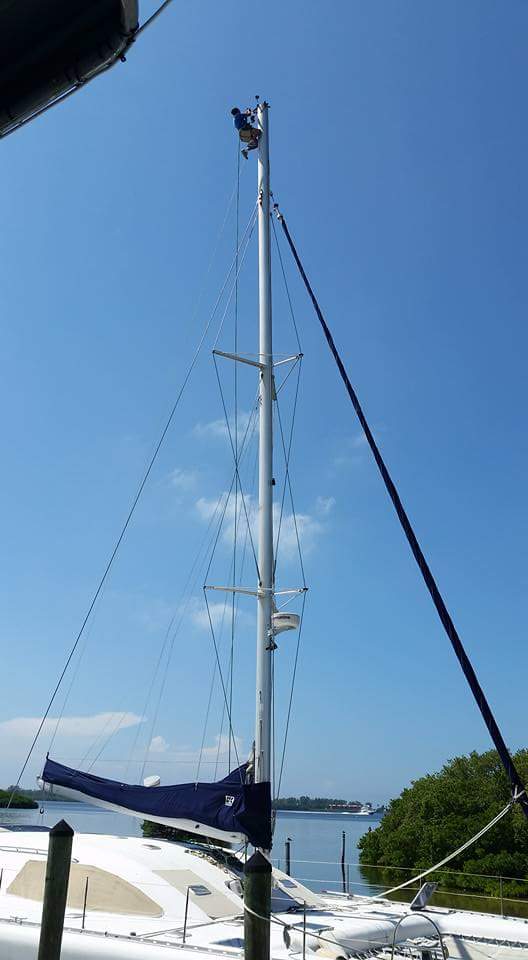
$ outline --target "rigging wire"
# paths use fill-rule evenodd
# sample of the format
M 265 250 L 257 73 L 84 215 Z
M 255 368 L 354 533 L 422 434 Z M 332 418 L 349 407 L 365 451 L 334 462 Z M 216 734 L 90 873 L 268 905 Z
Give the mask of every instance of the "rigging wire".
M 350 381 L 344 365 L 302 264 L 283 215 L 276 206 L 276 213 L 306 289 L 320 323 L 327 342 L 368 443 L 411 550 L 445 631 L 455 653 L 510 782 L 515 800 L 519 802 L 525 815 L 528 820 L 528 799 L 523 781 L 510 754 L 471 662 L 467 654 L 435 580 L 423 553 L 402 502 L 369 426 L 357 395 Z
M 225 703 L 229 726 L 231 734 L 233 734 L 231 714 L 224 679 L 220 658 L 208 601 L 206 589 L 204 587 L 204 596 L 213 644 L 218 667 L 218 671 Z M 236 741 L 233 735 L 233 746 L 238 768 L 240 766 L 240 761 Z M 240 781 L 243 782 L 242 773 L 240 771 Z
M 157 721 L 162 700 L 169 668 L 174 649 L 175 641 L 185 620 L 200 575 L 198 571 L 188 592 L 187 598 L 182 608 L 180 605 L 180 616 L 169 646 L 162 684 L 159 693 L 155 711 L 153 717 L 150 734 L 147 743 L 147 748 L 142 770 L 143 777 L 148 754 L 148 744 L 151 740 Z M 216 527 L 203 555 L 203 563 L 211 552 L 205 576 L 207 578 L 214 555 L 233 488 L 234 480 L 234 475 L 228 491 L 220 495 L 208 525 L 207 531 L 196 559 L 195 569 L 197 567 L 203 545 L 216 520 L 217 514 L 219 514 L 219 519 Z M 244 448 L 251 423 L 249 420 L 242 443 Z M 177 614 L 177 610 L 171 620 L 168 630 L 170 631 Z M 187 581 L 187 585 L 191 583 L 192 569 Z M 198 764 L 203 762 L 201 749 Z M 185 588 L 184 590 L 182 600 L 185 596 Z
M 203 296 L 206 282 L 210 274 L 227 221 L 235 195 L 240 185 L 237 183 L 234 188 L 228 203 L 227 209 L 219 232 L 217 236 L 215 244 L 195 307 L 193 313 L 193 319 L 197 316 Z M 213 313 L 215 312 L 220 302 L 227 283 L 228 278 L 234 267 L 237 260 L 239 251 L 237 250 L 225 281 L 221 289 L 220 295 L 215 303 Z M 121 724 L 118 722 L 117 728 L 113 729 L 96 758 L 93 760 L 89 769 L 91 769 L 96 761 L 118 731 Z M 52 743 L 55 738 L 73 683 L 73 679 L 59 715 L 57 725 L 52 739 Z M 176 637 L 176 634 L 172 639 L 166 670 L 168 669 L 169 662 Z M 146 743 L 146 752 L 143 765 L 142 775 L 143 777 L 145 764 L 147 760 L 149 745 L 150 740 Z M 244 232 L 243 242 L 247 235 L 251 225 L 251 214 Z M 153 727 L 157 719 L 160 700 L 158 700 L 158 705 L 153 722 Z M 139 735 L 140 728 L 138 728 L 133 746 L 135 750 L 135 744 Z M 169 632 L 176 616 L 176 612 L 169 625 Z M 176 631 L 177 635 L 181 626 L 182 618 L 181 618 Z M 160 658 L 158 662 L 161 662 L 163 654 L 163 648 L 164 644 L 160 653 Z M 91 746 L 83 759 L 83 763 L 91 750 Z M 162 685 L 164 688 L 166 677 L 166 671 Z M 80 659 L 75 671 L 77 672 L 80 664 Z M 157 666 L 154 673 L 153 682 L 154 682 Z M 83 653 L 86 645 L 86 640 L 82 651 Z M 126 716 L 126 709 L 123 713 L 123 717 Z M 105 726 L 105 730 L 108 728 L 108 722 Z M 248 236 L 251 237 L 251 230 Z M 189 576 L 192 577 L 192 570 Z M 188 597 L 187 605 L 190 599 Z M 51 743 L 49 748 L 51 750 Z
M 180 629 L 199 578 L 198 567 L 208 553 L 207 544 L 209 540 L 210 534 L 223 499 L 223 493 L 219 497 L 193 561 L 178 603 L 167 628 L 143 711 L 143 715 L 146 715 L 148 706 L 154 687 L 157 674 L 162 663 L 165 650 L 167 650 L 167 658 L 157 703 L 147 741 L 143 763 L 144 768 L 155 726 L 158 718 L 162 692 L 165 685 L 165 681 L 171 658 L 172 648 Z M 140 728 L 138 728 L 129 756 L 127 770 L 132 760 L 137 744 Z M 182 614 L 175 630 L 170 636 L 178 611 Z
M 211 567 L 221 531 L 223 522 L 227 509 L 228 502 L 232 492 L 236 475 L 236 470 L 235 470 L 227 496 L 222 515 L 219 524 L 213 548 L 204 578 L 204 585 L 207 580 Z M 255 428 L 256 416 L 258 409 L 258 403 L 255 404 L 247 424 L 239 457 L 240 462 L 244 451 L 248 449 L 251 438 Z
M 101 598 L 100 596 L 98 603 L 94 609 L 87 631 L 74 668 L 72 672 L 72 676 L 59 712 L 57 718 L 54 730 L 48 748 L 50 752 L 56 739 L 61 721 L 64 715 L 65 710 L 86 651 L 89 640 L 92 634 L 97 615 L 99 605 Z
M 244 581 L 244 575 L 249 537 L 248 536 L 249 527 L 246 525 L 242 550 L 242 556 L 239 569 L 239 579 L 242 584 Z M 256 446 L 253 466 L 250 483 L 250 491 L 255 489 L 258 462 L 258 446 Z M 218 744 L 214 778 L 216 781 L 219 760 L 221 739 L 225 715 L 225 705 L 223 705 L 220 729 L 220 736 Z M 254 515 L 255 507 L 254 500 L 252 500 L 249 507 L 250 521 L 252 520 L 252 512 Z M 236 616 L 238 617 L 241 596 L 238 594 L 236 602 Z M 256 431 L 256 407 L 255 409 L 255 422 L 252 434 Z M 239 520 L 241 519 L 242 505 L 239 510 L 240 515 Z
M 232 205 L 239 188 L 239 180 L 237 180 L 229 199 L 224 217 L 216 239 L 215 243 L 193 312 L 193 321 L 197 315 L 201 305 L 207 281 L 210 275 L 226 225 Z M 54 742 L 82 660 L 87 647 L 88 637 L 92 630 L 95 610 L 90 622 L 89 633 L 85 638 L 81 652 L 67 692 L 59 714 L 53 735 L 48 749 L 50 752 Z M 175 616 L 174 615 L 169 624 L 152 677 L 142 716 L 146 715 L 147 708 L 153 689 L 158 671 L 162 661 L 165 648 Z M 131 758 L 136 748 L 141 728 L 138 724 L 127 763 L 126 773 L 130 766 Z M 120 724 L 111 733 L 104 745 L 103 750 L 107 747 L 114 735 L 118 732 Z M 82 767 L 92 749 L 90 745 L 79 766 Z M 193 563 L 182 597 L 182 602 L 194 568 Z M 202 546 L 208 535 L 206 530 Z M 199 559 L 200 548 L 195 563 Z M 94 760 L 89 769 L 93 768 Z
M 297 639 L 289 698 L 284 737 L 279 770 L 279 777 L 276 792 L 276 798 L 280 796 L 280 792 L 284 768 L 287 744 L 290 726 L 295 686 L 303 627 L 304 621 L 304 616 L 307 594 L 306 590 L 303 595 L 298 634 Z
M 235 264 L 234 260 L 200 337 L 174 402 L 139 485 L 125 520 L 97 586 L 68 655 L 31 743 L 27 754 L 9 798 L 7 808 L 11 805 L 13 798 L 23 776 L 67 671 L 85 631 L 88 622 L 108 577 L 148 480 L 170 427 L 184 392 L 200 355 L 202 348 L 215 316 L 224 291 Z M 245 241 L 247 233 L 251 236 L 252 230 L 251 222 L 255 219 L 255 209 L 249 219 L 241 244 Z
M 290 434 L 289 439 L 288 446 L 286 447 L 279 402 L 276 396 L 277 421 L 278 421 L 282 447 L 285 460 L 285 475 L 278 531 L 277 536 L 277 544 L 274 561 L 274 574 L 276 567 L 282 522 L 286 490 L 288 489 L 290 497 L 295 534 L 301 572 L 303 583 L 303 587 L 306 588 L 306 580 L 296 513 L 295 508 L 289 468 L 298 398 L 301 369 L 301 363 L 299 363 Z
M 303 358 L 303 354 L 301 353 L 294 359 L 287 374 L 286 375 L 278 386 L 276 386 L 275 391 L 276 397 L 280 393 L 291 375 L 296 368 L 299 363 Z
M 193 311 L 192 322 L 196 318 L 200 309 L 207 282 L 209 278 L 228 219 L 236 195 L 238 208 L 238 195 L 240 187 L 240 180 L 239 175 L 228 202 L 225 214 L 216 238 L 215 242 Z M 86 650 L 88 641 L 93 629 L 95 612 L 94 608 L 90 621 L 90 625 L 84 639 L 83 645 L 59 714 L 52 737 L 47 750 L 51 751 L 57 735 L 62 718 L 68 702 Z M 149 692 L 145 704 L 143 715 L 145 714 L 162 656 L 164 648 L 168 635 L 167 633 L 153 674 Z M 138 725 L 135 738 L 133 742 L 126 769 L 128 773 L 130 758 L 135 749 L 141 728 Z M 84 764 L 91 749 L 90 746 L 82 760 L 80 766 Z M 110 735 L 110 740 L 117 729 Z M 237 247 L 236 256 L 238 251 Z
M 250 527 L 246 501 L 240 481 L 238 457 L 232 435 L 225 399 L 215 355 L 214 358 L 214 363 L 221 399 L 228 435 L 235 465 L 235 476 L 240 488 L 240 494 L 244 510 L 245 517 L 248 528 L 253 556 L 259 584 L 261 580 L 256 550 Z
M 193 576 L 199 564 L 204 545 L 209 537 L 210 531 L 223 498 L 222 494 L 218 501 L 192 565 L 179 601 L 169 622 L 160 651 L 143 711 L 142 716 L 146 715 L 148 703 L 152 694 L 158 672 L 166 655 L 166 660 L 157 701 L 147 737 L 141 770 L 140 779 L 144 776 L 146 763 L 151 762 L 148 758 L 151 744 L 158 717 L 175 643 L 187 615 L 194 591 L 200 578 L 199 570 L 192 581 Z M 112 730 L 99 752 L 88 769 L 89 772 L 93 767 L 120 728 L 121 723 L 127 711 L 124 711 L 121 719 L 116 728 Z M 130 767 L 141 729 L 138 725 L 135 737 L 131 747 L 127 763 L 127 772 Z M 170 635 L 179 612 L 177 626 Z M 92 748 L 88 749 L 85 759 Z M 207 556 L 207 548 L 203 556 Z
M 213 346 L 213 350 L 217 346 L 223 327 L 224 323 L 241 269 L 258 219 L 258 206 L 255 204 L 243 237 L 240 243 L 235 260 L 239 263 L 238 269 L 235 270 L 235 277 L 221 320 Z M 245 245 L 242 253 L 240 252 L 244 243 Z
M 198 579 L 197 575 L 187 598 L 186 604 L 182 612 L 171 641 L 161 689 L 159 694 L 151 728 L 150 741 L 158 717 L 169 666 L 174 648 L 174 643 L 187 613 Z M 229 489 L 225 495 L 225 500 L 216 531 L 205 552 L 204 559 L 211 553 L 204 580 L 207 579 L 216 550 L 235 480 L 234 474 Z M 257 407 L 256 401 L 254 408 L 246 426 L 240 451 L 239 462 L 240 462 L 250 444 L 255 431 Z M 203 754 L 209 706 L 206 709 L 206 716 L 198 762 L 198 772 L 203 760 Z M 224 498 L 222 493 L 218 501 L 208 526 L 208 532 L 214 522 L 217 513 Z M 214 684 L 216 666 L 215 666 L 211 683 Z M 143 774 L 145 769 L 146 757 L 143 766 Z M 212 688 L 209 697 L 209 705 L 212 694 Z M 174 620 L 173 616 L 169 630 Z M 221 739 L 219 739 L 219 749 L 221 743 Z M 192 571 L 188 579 L 192 576 Z
M 139 26 L 135 34 L 136 38 L 138 36 L 148 28 L 166 9 L 172 2 L 172 0 L 164 0 L 160 5 L 147 19 L 143 24 Z
M 175 641 L 185 617 L 199 577 L 198 574 L 190 587 L 191 579 L 200 559 L 205 544 L 225 496 L 221 493 L 211 517 L 205 534 L 186 582 L 178 608 L 182 611 L 179 621 L 170 643 L 162 682 L 151 726 L 151 731 L 147 740 L 146 751 L 143 764 L 143 772 L 147 761 L 148 753 L 148 745 L 151 741 L 159 713 L 168 670 L 172 656 Z M 234 477 L 227 493 L 217 530 L 205 551 L 204 558 L 208 556 L 212 546 L 212 552 L 205 576 L 207 578 L 218 540 L 234 483 Z M 216 668 L 216 663 L 213 670 L 200 750 L 197 765 L 196 780 L 198 780 L 200 767 L 203 761 L 203 753 L 208 719 L 214 684 Z M 254 430 L 251 430 L 252 417 L 256 417 L 256 400 L 252 416 L 248 420 L 242 442 L 240 460 L 251 441 Z M 167 629 L 166 640 L 170 633 L 176 617 L 177 610 L 171 619 Z M 185 596 L 190 585 L 189 593 L 185 602 Z M 144 714 L 147 708 L 145 704 Z M 132 749 L 135 749 L 135 742 Z
M 193 595 L 195 589 L 200 578 L 198 571 L 188 592 L 186 600 L 183 606 L 180 610 L 176 610 L 169 625 L 169 631 L 171 630 L 178 613 L 180 614 L 176 628 L 173 632 L 167 650 L 167 657 L 161 684 L 146 746 L 141 773 L 143 778 L 148 760 L 149 747 L 159 715 L 167 680 L 169 667 L 171 662 L 176 640 L 187 615 Z M 212 518 L 208 527 L 209 532 L 214 522 L 215 518 L 224 497 L 223 493 L 218 501 Z M 223 508 L 224 512 L 229 498 L 229 492 L 225 499 L 225 503 Z M 208 553 L 210 547 L 209 546 L 204 555 L 204 561 Z M 187 583 L 190 583 L 192 572 L 188 579 Z
M 217 664 L 215 659 L 213 667 L 211 682 L 202 735 L 202 740 L 198 762 L 197 775 L 197 779 L 202 760 L 210 709 L 216 676 Z M 244 436 L 242 440 L 242 447 L 239 462 L 240 463 L 245 450 L 249 449 L 252 440 L 256 429 L 256 414 L 259 406 L 256 399 L 253 410 L 248 422 Z M 225 703 L 223 703 L 220 728 L 220 732 L 218 740 L 217 753 L 215 764 L 214 780 L 216 778 L 222 740 L 224 719 L 225 715 Z M 247 541 L 247 532 L 248 528 L 246 526 L 240 573 L 242 577 L 244 567 Z M 210 568 L 223 521 L 220 521 L 218 532 L 207 574 Z M 221 643 L 221 637 L 228 595 L 226 594 L 219 639 Z M 240 505 L 238 519 L 240 525 L 242 505 Z M 232 490 L 235 477 L 234 476 L 228 496 L 229 497 Z M 238 598 L 235 614 L 235 618 L 238 613 Z M 228 764 L 230 769 L 230 755 Z
M 231 634 L 229 680 L 229 697 L 230 711 L 232 716 L 233 692 L 233 673 L 234 651 L 236 595 L 233 591 L 231 599 Z M 238 362 L 234 361 L 234 422 L 235 444 L 235 462 L 238 468 Z M 236 144 L 237 166 L 237 192 L 235 242 L 235 250 L 238 250 L 239 236 L 240 181 L 240 162 L 241 154 L 237 140 Z M 233 588 L 236 584 L 237 515 L 238 499 L 238 475 L 235 480 L 234 526 L 233 545 Z M 238 263 L 237 261 L 234 308 L 234 355 L 238 354 L 238 299 L 239 295 L 238 278 Z M 231 766 L 231 735 L 230 733 L 228 749 L 228 771 Z
M 258 399 L 254 403 L 251 415 L 246 426 L 239 457 L 239 465 L 244 454 L 249 448 L 256 430 L 257 421 Z M 228 504 L 237 474 L 236 468 L 235 471 L 222 516 L 219 523 L 216 538 L 214 543 L 204 581 L 204 592 L 206 587 L 206 583 L 214 558 Z M 215 779 L 217 771 L 222 740 L 224 719 L 226 710 L 225 698 L 223 704 L 215 770 Z M 241 570 L 241 575 L 244 568 L 248 535 L 250 528 L 250 521 L 248 517 L 246 525 Z M 214 647 L 216 648 L 216 642 L 214 628 L 211 623 Z M 243 501 L 239 509 L 241 515 L 243 505 Z M 238 598 L 235 616 L 238 614 Z M 223 680 L 222 674 L 219 679 Z M 234 733 L 231 729 L 232 734 L 234 739 Z M 215 671 L 213 678 L 217 675 Z
M 302 354 L 302 348 L 294 311 L 282 255 L 276 231 L 275 222 L 275 218 L 272 212 L 270 212 L 272 227 L 276 248 L 278 255 L 283 281 L 285 287 L 289 308 L 291 318 L 297 342 L 299 353 Z
M 88 770 L 90 771 L 99 759 L 111 740 L 120 728 L 123 721 L 128 712 L 126 706 L 119 716 L 116 725 L 106 740 L 102 743 L 100 748 L 92 760 Z M 110 724 L 112 717 L 110 717 L 105 726 L 102 736 Z
M 212 701 L 216 679 L 217 665 L 215 660 L 213 666 L 208 698 L 204 721 L 200 748 L 196 771 L 195 781 L 198 782 L 207 733 L 207 729 Z M 219 632 L 219 645 L 221 644 L 225 618 L 230 595 L 226 592 Z M 217 752 L 217 758 L 219 752 L 222 739 L 222 728 L 219 737 Z M 229 753 L 228 764 L 228 769 L 230 769 L 230 755 Z

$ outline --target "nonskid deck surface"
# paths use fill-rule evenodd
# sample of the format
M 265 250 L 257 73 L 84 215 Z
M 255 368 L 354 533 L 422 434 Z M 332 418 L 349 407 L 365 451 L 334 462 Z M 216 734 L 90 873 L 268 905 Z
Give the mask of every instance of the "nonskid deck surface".
M 232 861 L 222 863 L 223 852 L 147 838 L 76 834 L 74 838 L 68 903 L 65 920 L 63 959 L 126 956 L 129 960 L 146 954 L 154 959 L 171 948 L 196 958 L 197 954 L 222 957 L 240 955 L 243 948 L 243 908 L 236 866 Z M 308 899 L 307 924 L 308 953 L 329 954 L 379 952 L 392 945 L 396 925 L 405 917 L 397 941 L 431 937 L 435 930 L 426 917 L 431 916 L 444 937 L 456 943 L 505 944 L 516 957 L 518 950 L 528 957 L 528 921 L 465 911 L 436 908 L 412 914 L 407 905 L 357 896 L 346 898 L 313 894 L 279 871 L 274 871 L 274 916 L 280 921 L 271 925 L 271 956 L 290 957 L 302 950 L 303 899 Z M 3 872 L 0 893 L 0 957 L 8 945 L 10 958 L 33 958 L 38 939 L 48 841 L 47 832 L 1 831 L 0 836 L 0 868 Z M 289 949 L 285 942 L 281 922 L 294 928 Z M 336 945 L 316 939 L 317 931 Z M 189 898 L 184 942 L 187 890 Z

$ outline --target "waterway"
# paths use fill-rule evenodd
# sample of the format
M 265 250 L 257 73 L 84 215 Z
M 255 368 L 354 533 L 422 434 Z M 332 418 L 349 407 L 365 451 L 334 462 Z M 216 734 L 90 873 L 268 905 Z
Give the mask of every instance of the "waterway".
M 326 813 L 287 811 L 278 811 L 274 839 L 273 857 L 276 864 L 285 870 L 285 841 L 291 837 L 291 874 L 314 890 L 343 891 L 343 873 L 341 865 L 342 838 L 345 833 L 345 860 L 344 883 L 351 893 L 373 896 L 387 888 L 387 884 L 376 868 L 359 867 L 358 839 L 369 829 L 375 829 L 379 822 L 378 815 L 366 816 L 343 813 Z M 51 827 L 61 819 L 65 819 L 75 831 L 123 836 L 141 836 L 141 822 L 125 815 L 102 810 L 86 803 L 43 802 L 38 810 L 0 810 L 0 823 L 27 824 Z M 435 894 L 432 903 L 439 905 L 501 914 L 500 898 L 458 892 Z M 504 898 L 502 909 L 505 914 L 528 918 L 528 887 L 527 883 L 527 901 Z M 395 895 L 395 899 L 412 899 L 416 890 L 410 892 L 403 891 Z M 409 875 L 402 872 L 402 882 Z

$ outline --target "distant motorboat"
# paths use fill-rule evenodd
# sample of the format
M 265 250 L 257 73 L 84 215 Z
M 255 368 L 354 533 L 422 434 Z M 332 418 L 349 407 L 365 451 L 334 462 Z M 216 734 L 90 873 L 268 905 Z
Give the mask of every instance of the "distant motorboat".
M 361 816 L 372 816 L 375 812 L 370 804 L 364 804 L 356 813 L 356 815 Z

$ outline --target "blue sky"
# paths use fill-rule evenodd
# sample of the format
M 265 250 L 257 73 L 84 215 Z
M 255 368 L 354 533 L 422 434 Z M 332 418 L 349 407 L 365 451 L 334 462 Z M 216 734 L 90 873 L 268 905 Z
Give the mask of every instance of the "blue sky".
M 228 109 L 264 95 L 271 103 L 273 184 L 362 403 L 510 747 L 525 746 L 527 510 L 526 378 L 527 134 L 525 119 L 527 7 L 521 2 L 292 3 L 258 4 L 175 3 L 115 70 L 1 144 L 2 334 L 0 408 L 2 449 L 0 628 L 2 655 L 0 782 L 12 782 L 105 563 L 234 252 L 235 224 L 231 207 L 211 271 L 206 272 L 236 177 L 236 145 Z M 409 554 L 299 281 L 287 266 L 305 356 L 292 460 L 296 507 L 302 520 L 309 593 L 283 793 L 319 793 L 382 801 L 455 755 L 490 744 Z M 122 777 L 134 741 L 136 758 L 152 743 L 148 770 L 173 780 L 192 778 L 201 738 L 212 663 L 211 642 L 200 605 L 200 577 L 182 602 L 182 592 L 214 502 L 230 482 L 230 453 L 220 427 L 222 412 L 208 341 L 98 608 L 65 707 L 54 756 L 78 761 L 123 720 L 94 770 Z M 249 748 L 253 718 L 254 616 L 244 600 L 236 640 L 234 718 L 242 754 Z M 240 348 L 251 352 L 256 342 L 256 248 L 250 246 L 240 281 Z M 182 618 L 157 720 L 153 726 L 157 691 L 144 709 L 156 659 L 173 613 Z M 295 640 L 282 639 L 277 664 L 277 718 L 279 746 Z M 275 339 L 277 352 L 296 352 L 276 262 Z M 245 226 L 255 195 L 254 157 L 242 169 L 240 220 Z M 205 740 L 207 762 L 215 758 L 222 703 L 216 689 Z M 245 370 L 240 376 L 240 416 L 250 411 L 254 381 Z M 280 579 L 299 581 L 294 552 L 285 544 Z M 229 576 L 230 547 L 220 539 L 214 576 Z M 30 783 L 50 743 L 47 727 L 24 781 Z M 232 350 L 233 316 L 229 310 L 220 342 Z M 232 371 L 222 367 L 227 396 L 232 404 Z M 291 410 L 293 378 L 284 392 L 285 418 Z

